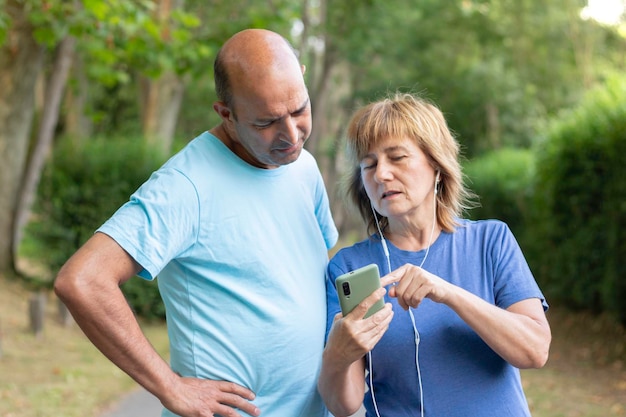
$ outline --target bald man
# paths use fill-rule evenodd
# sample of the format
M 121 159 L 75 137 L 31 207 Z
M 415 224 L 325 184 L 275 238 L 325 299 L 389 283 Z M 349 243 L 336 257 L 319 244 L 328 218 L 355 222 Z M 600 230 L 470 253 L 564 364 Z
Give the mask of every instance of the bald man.
M 324 270 L 328 260 L 327 252 L 337 241 L 337 231 L 333 222 L 323 181 L 313 157 L 303 147 L 311 132 L 311 104 L 303 76 L 304 70 L 290 44 L 276 33 L 257 29 L 239 32 L 225 43 L 215 60 L 215 80 L 218 100 L 213 106 L 222 122 L 196 138 L 154 173 L 108 221 L 68 260 L 56 278 L 55 289 L 89 339 L 114 363 L 160 400 L 164 407 L 162 416 L 305 416 L 327 416 L 327 412 L 316 389 L 324 340 L 326 317 Z M 150 280 L 156 278 L 166 309 L 170 347 L 170 365 L 150 346 L 119 288 L 121 284 L 135 276 Z

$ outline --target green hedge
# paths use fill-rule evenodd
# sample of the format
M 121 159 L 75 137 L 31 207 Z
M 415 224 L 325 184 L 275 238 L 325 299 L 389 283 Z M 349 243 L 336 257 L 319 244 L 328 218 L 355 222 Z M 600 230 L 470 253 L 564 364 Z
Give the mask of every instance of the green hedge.
M 532 181 L 534 173 L 534 156 L 532 151 L 524 149 L 503 149 L 494 151 L 472 160 L 465 165 L 464 170 L 468 178 L 468 186 L 479 198 L 480 206 L 473 209 L 468 213 L 471 219 L 498 219 L 507 223 L 518 240 L 523 236 L 529 214 L 532 189 Z
M 505 149 L 492 152 L 470 161 L 465 166 L 469 186 L 480 198 L 481 207 L 471 210 L 468 215 L 474 219 L 495 218 L 505 221 L 515 234 L 542 289 L 549 300 L 574 308 L 611 312 L 622 322 L 626 323 L 626 202 L 626 78 L 610 78 L 605 86 L 589 94 L 578 108 L 560 116 L 551 122 L 541 143 L 534 150 Z
M 616 313 L 620 320 L 626 323 L 626 230 L 626 79 L 611 78 L 604 88 L 595 91 L 575 110 L 556 121 L 548 131 L 546 141 L 537 149 L 537 170 L 535 190 L 535 214 L 531 226 L 537 240 L 533 255 L 538 265 L 544 289 L 552 296 L 567 302 L 570 306 Z
M 64 138 L 56 144 L 51 158 L 45 167 L 38 191 L 35 220 L 28 227 L 29 236 L 39 241 L 39 246 L 43 248 L 40 258 L 53 271 L 57 271 L 74 252 L 93 234 L 95 230 L 115 212 L 164 160 L 163 156 L 146 147 L 141 139 L 92 139 L 79 142 Z M 148 318 L 164 317 L 164 310 L 156 283 L 134 277 L 122 286 L 129 303 L 136 313 Z

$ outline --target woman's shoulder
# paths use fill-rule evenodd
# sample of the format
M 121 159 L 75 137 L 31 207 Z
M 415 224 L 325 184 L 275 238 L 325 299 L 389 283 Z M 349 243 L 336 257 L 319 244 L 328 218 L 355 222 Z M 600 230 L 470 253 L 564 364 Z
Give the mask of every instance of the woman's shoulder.
M 455 230 L 456 232 L 460 231 L 465 230 L 469 232 L 492 231 L 501 230 L 509 230 L 508 225 L 504 221 L 496 219 L 480 219 L 476 220 L 466 219 L 458 219 L 458 225 Z
M 374 244 L 380 244 L 380 238 L 376 235 L 371 235 L 371 236 L 355 242 L 347 244 L 338 250 L 337 254 L 343 253 L 362 252 L 363 250 L 371 248 Z
M 503 239 L 512 234 L 508 225 L 503 221 L 496 219 L 482 219 L 478 220 L 460 219 L 454 233 L 458 237 L 464 236 L 471 239 L 498 238 Z
M 351 270 L 364 265 L 362 262 L 371 263 L 373 246 L 377 241 L 380 245 L 380 240 L 375 237 L 369 237 L 362 240 L 343 247 L 336 252 L 331 259 L 330 264 L 340 267 L 343 270 Z

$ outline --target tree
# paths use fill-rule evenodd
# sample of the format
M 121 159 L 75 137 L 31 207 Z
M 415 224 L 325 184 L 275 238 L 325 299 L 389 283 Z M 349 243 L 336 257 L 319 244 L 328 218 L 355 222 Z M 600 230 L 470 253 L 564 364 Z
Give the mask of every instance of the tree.
M 2 193 L 0 197 L 0 207 L 5 208 L 0 216 L 0 232 L 5 237 L 0 245 L 0 270 L 15 270 L 16 266 L 14 260 L 21 237 L 21 231 L 28 218 L 41 173 L 52 143 L 59 116 L 61 101 L 64 92 L 76 41 L 68 32 L 82 29 L 77 19 L 83 24 L 88 23 L 91 15 L 83 13 L 77 2 L 72 3 L 60 1 L 34 0 L 10 0 L 2 4 L 3 8 L 0 12 L 0 21 L 5 23 L 0 33 L 3 40 L 0 55 L 0 75 L 6 88 L 0 94 L 0 123 L 0 142 L 2 169 Z M 49 78 L 45 80 L 44 102 L 38 132 L 31 146 L 30 133 L 33 123 L 35 82 L 43 67 L 46 46 L 51 50 L 56 47 L 55 59 Z
M 526 146 L 531 140 L 538 121 L 575 101 L 583 90 L 614 67 L 623 70 L 624 38 L 579 17 L 580 0 L 557 0 L 547 3 L 536 0 L 456 0 L 449 2 L 425 0 L 416 5 L 410 0 L 273 0 L 207 0 L 82 0 L 80 8 L 64 0 L 0 0 L 0 73 L 3 89 L 0 94 L 0 236 L 11 236 L 10 230 L 19 228 L 14 218 L 18 210 L 17 193 L 30 190 L 36 179 L 54 133 L 107 136 L 143 135 L 157 147 L 169 150 L 174 133 L 188 137 L 217 122 L 210 108 L 214 99 L 212 61 L 220 45 L 236 31 L 250 27 L 269 28 L 292 38 L 307 68 L 306 76 L 314 111 L 313 134 L 306 147 L 316 156 L 327 184 L 340 229 L 346 216 L 334 193 L 342 165 L 343 135 L 347 120 L 356 107 L 391 90 L 402 89 L 423 92 L 442 108 L 453 130 L 458 134 L 468 157 L 502 145 Z M 55 88 L 56 104 L 65 93 L 61 111 L 65 123 L 59 126 L 56 105 L 46 105 L 37 121 L 38 143 L 30 143 L 35 79 L 45 68 L 44 84 L 49 91 L 62 74 L 51 65 L 63 55 L 63 39 L 76 39 L 69 89 Z M 0 242 L 0 270 L 11 263 L 7 247 L 16 247 L 6 239 Z M 24 165 L 30 151 L 32 172 L 25 174 Z M 300 22 L 301 34 L 291 37 Z M 43 61 L 45 50 L 52 53 Z
M 93 16 L 94 28 L 87 28 L 89 36 L 81 36 L 79 46 L 87 77 L 98 82 L 89 86 L 96 94 L 86 94 L 83 90 L 79 97 L 93 97 L 92 107 L 98 108 L 104 103 L 103 123 L 95 123 L 96 134 L 112 134 L 128 127 L 119 125 L 119 120 L 127 121 L 133 131 L 143 136 L 147 142 L 166 151 L 170 150 L 178 122 L 178 117 L 188 85 L 193 84 L 196 90 L 200 84 L 212 83 L 212 60 L 221 44 L 236 31 L 249 27 L 264 27 L 278 29 L 284 34 L 297 14 L 296 0 L 277 0 L 263 3 L 246 0 L 221 1 L 179 0 L 147 0 L 139 2 L 85 0 L 85 7 Z M 126 102 L 132 96 L 132 108 L 106 104 L 118 100 Z M 210 101 L 204 96 L 203 107 L 210 110 Z M 98 94 L 98 84 L 107 90 Z M 106 95 L 98 104 L 98 96 Z M 73 120 L 81 119 L 74 112 Z
M 21 182 L 20 192 L 16 210 L 13 231 L 13 255 L 17 255 L 17 246 L 21 241 L 23 228 L 27 223 L 35 197 L 41 174 L 53 142 L 55 128 L 58 120 L 62 97 L 65 89 L 71 65 L 76 39 L 71 36 L 66 36 L 60 43 L 56 52 L 51 76 L 47 83 L 42 114 L 37 136 Z
M 7 0 L 3 10 L 8 24 L 3 35 L 4 41 L 0 49 L 0 112 L 0 237 L 0 271 L 15 271 L 12 238 L 23 170 L 27 156 L 29 139 L 34 111 L 34 103 L 35 81 L 42 67 L 44 53 L 43 49 L 35 40 L 33 35 L 34 29 L 27 16 L 24 2 L 16 0 Z

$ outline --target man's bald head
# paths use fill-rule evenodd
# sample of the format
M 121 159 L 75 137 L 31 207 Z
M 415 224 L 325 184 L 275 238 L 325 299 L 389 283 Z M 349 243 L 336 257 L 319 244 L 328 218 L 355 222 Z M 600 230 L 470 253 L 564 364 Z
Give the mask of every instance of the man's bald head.
M 215 86 L 218 100 L 232 109 L 233 105 L 233 99 L 235 87 L 248 88 L 278 75 L 283 71 L 292 71 L 296 68 L 301 71 L 296 51 L 284 37 L 272 31 L 261 29 L 246 29 L 232 36 L 219 51 L 214 64 L 214 70 Z

